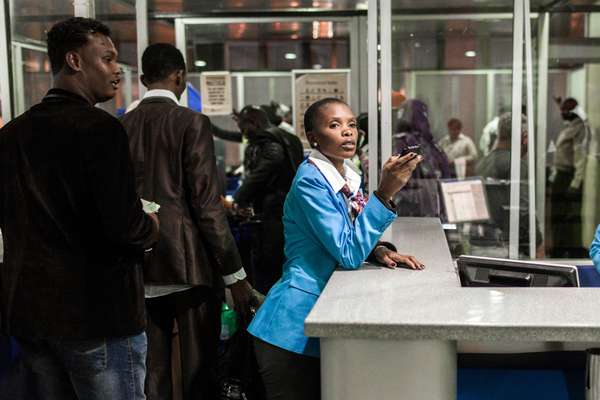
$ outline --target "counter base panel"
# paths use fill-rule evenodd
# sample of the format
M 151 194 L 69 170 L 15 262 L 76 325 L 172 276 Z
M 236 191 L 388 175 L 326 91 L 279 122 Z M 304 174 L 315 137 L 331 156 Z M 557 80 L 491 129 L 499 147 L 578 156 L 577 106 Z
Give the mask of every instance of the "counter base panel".
M 430 340 L 414 341 L 374 340 L 331 338 L 321 338 L 322 400 L 362 400 L 366 399 L 395 400 L 400 396 L 404 400 L 456 400 L 457 364 L 456 341 L 434 341 Z

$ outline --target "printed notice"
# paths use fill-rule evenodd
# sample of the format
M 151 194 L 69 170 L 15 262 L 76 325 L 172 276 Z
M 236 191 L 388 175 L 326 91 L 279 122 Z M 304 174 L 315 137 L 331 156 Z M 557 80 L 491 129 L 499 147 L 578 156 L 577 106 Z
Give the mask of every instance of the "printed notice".
M 477 178 L 472 180 L 445 182 L 441 182 L 441 188 L 447 215 L 448 222 L 453 223 L 470 222 L 487 220 L 490 218 L 482 181 Z
M 322 73 L 307 73 L 296 78 L 295 85 L 295 95 L 293 108 L 295 113 L 295 127 L 297 135 L 308 148 L 308 145 L 304 130 L 303 118 L 306 110 L 311 104 L 320 99 L 331 97 L 339 99 L 349 103 L 348 72 L 324 72 Z
M 202 112 L 207 115 L 228 115 L 232 113 L 232 96 L 231 77 L 229 72 L 225 71 L 223 72 L 203 72 L 201 75 L 201 86 Z

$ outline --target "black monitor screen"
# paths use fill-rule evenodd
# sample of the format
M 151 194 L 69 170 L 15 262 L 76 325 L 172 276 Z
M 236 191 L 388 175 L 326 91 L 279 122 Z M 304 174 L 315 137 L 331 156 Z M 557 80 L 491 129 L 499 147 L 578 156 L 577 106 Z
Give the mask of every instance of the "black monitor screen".
M 529 261 L 511 260 L 499 258 L 468 256 L 460 256 L 457 261 L 460 280 L 463 287 L 579 287 L 579 280 L 576 266 L 554 264 L 538 261 Z

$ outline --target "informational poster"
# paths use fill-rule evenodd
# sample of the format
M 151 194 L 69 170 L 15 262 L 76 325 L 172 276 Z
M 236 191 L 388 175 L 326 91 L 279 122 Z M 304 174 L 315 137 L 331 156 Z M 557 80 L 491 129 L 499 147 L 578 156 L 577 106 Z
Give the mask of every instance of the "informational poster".
M 207 115 L 227 115 L 232 113 L 232 89 L 230 72 L 224 71 L 219 71 L 217 72 L 205 72 L 201 73 L 201 86 L 200 90 L 202 103 L 202 112 Z
M 466 180 L 442 181 L 440 184 L 448 221 L 450 223 L 457 223 L 481 221 L 489 220 L 490 216 L 487 204 L 483 183 L 480 179 L 470 179 Z
M 321 99 L 330 97 L 337 98 L 349 103 L 349 71 L 311 72 L 309 73 L 297 73 L 294 84 L 294 102 L 293 106 L 294 112 L 294 124 L 297 136 L 301 139 L 306 148 L 308 144 L 305 134 L 303 119 L 306 109 L 313 103 Z

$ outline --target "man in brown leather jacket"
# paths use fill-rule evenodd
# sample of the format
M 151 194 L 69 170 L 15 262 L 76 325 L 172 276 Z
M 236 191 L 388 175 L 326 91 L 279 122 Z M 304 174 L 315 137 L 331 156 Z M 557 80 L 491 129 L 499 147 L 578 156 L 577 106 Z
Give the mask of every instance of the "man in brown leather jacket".
M 147 399 L 170 399 L 172 395 L 171 368 L 171 343 L 174 320 L 178 321 L 181 361 L 180 372 L 182 376 L 184 399 L 211 399 L 214 395 L 213 375 L 220 330 L 220 309 L 223 284 L 230 287 L 237 311 L 246 314 L 251 293 L 220 199 L 211 126 L 207 117 L 178 104 L 178 100 L 186 87 L 184 59 L 178 49 L 169 44 L 153 44 L 146 49 L 142 58 L 142 81 L 149 90 L 136 109 L 126 114 L 122 121 L 128 133 L 138 191 L 142 197 L 160 204 L 161 227 L 159 240 L 145 267 L 144 276 L 146 285 L 158 285 L 172 294 L 148 300 L 148 370 L 146 384 Z

